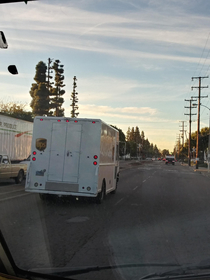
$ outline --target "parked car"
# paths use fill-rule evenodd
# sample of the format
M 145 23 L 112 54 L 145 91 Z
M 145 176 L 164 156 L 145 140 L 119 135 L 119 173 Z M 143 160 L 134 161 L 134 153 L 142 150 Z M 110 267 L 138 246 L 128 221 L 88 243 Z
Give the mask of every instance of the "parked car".
M 10 179 L 10 178 L 14 179 L 17 184 L 22 182 L 26 173 L 27 168 L 27 164 L 19 163 L 11 163 L 11 161 L 8 155 L 6 155 L 2 154 L 1 156 L 0 154 L 0 179 Z

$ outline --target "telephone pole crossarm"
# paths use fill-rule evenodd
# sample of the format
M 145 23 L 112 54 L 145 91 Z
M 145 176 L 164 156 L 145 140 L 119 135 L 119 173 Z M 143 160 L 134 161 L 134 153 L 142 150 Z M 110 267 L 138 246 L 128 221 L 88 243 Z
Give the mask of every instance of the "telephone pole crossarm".
M 203 76 L 205 77 L 198 76 L 200 77 L 192 77 L 192 82 L 194 79 L 198 79 L 199 80 L 199 84 L 198 87 L 191 86 L 192 91 L 194 88 L 198 88 L 198 96 L 194 96 L 191 98 L 195 98 L 198 99 L 198 106 L 197 123 L 197 133 L 196 150 L 196 169 L 198 169 L 199 155 L 199 145 L 200 129 L 200 99 L 203 98 L 207 98 L 208 96 L 209 95 L 205 96 L 201 96 L 201 89 L 204 88 L 208 88 L 208 86 L 201 86 L 201 79 L 208 78 L 210 77 L 208 76 Z

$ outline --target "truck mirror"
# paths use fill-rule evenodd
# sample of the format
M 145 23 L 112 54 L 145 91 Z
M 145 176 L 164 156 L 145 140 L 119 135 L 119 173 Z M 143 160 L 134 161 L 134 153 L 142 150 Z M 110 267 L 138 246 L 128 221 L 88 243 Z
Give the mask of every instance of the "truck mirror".
M 15 65 L 11 65 L 9 66 L 8 67 L 8 71 L 12 74 L 14 74 L 12 75 L 18 74 L 18 71 Z
M 4 34 L 3 31 L 0 31 L 0 48 L 4 48 L 4 49 L 8 48 L 8 45 Z

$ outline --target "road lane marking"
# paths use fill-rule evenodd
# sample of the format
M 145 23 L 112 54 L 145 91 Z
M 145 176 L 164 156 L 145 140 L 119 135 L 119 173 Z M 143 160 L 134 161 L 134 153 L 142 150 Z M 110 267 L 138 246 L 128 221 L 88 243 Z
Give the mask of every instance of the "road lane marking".
M 0 195 L 9 194 L 14 192 L 18 192 L 23 191 L 25 190 L 23 189 L 19 190 L 15 190 L 8 192 L 3 192 L 5 193 L 0 192 Z
M 123 198 L 119 200 L 115 205 L 115 206 L 121 202 L 121 201 L 125 199 Z
M 147 181 L 145 180 L 144 180 L 143 183 Z
M 137 189 L 138 187 L 137 185 L 133 190 L 133 191 Z
M 11 197 L 2 199 L 0 199 L 0 202 L 6 201 L 12 199 L 19 197 L 26 196 L 27 195 L 31 195 L 31 193 L 24 193 L 24 194 Z

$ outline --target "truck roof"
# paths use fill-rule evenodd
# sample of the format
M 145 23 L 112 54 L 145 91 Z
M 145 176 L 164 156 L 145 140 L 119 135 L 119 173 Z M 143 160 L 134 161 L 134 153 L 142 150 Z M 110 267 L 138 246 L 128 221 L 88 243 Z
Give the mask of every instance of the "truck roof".
M 168 156 L 165 157 L 167 158 L 174 158 L 176 157 L 172 155 L 168 155 Z
M 79 121 L 77 122 L 81 121 L 83 122 L 88 121 L 86 122 L 94 121 L 103 123 L 108 126 L 114 130 L 118 132 L 118 130 L 112 126 L 104 122 L 103 120 L 95 118 L 79 118 L 63 117 L 52 117 L 46 116 L 48 117 L 42 116 L 36 116 L 34 120 L 39 119 L 44 119 L 56 121 L 57 119 L 57 121 L 62 119 L 72 121 Z

